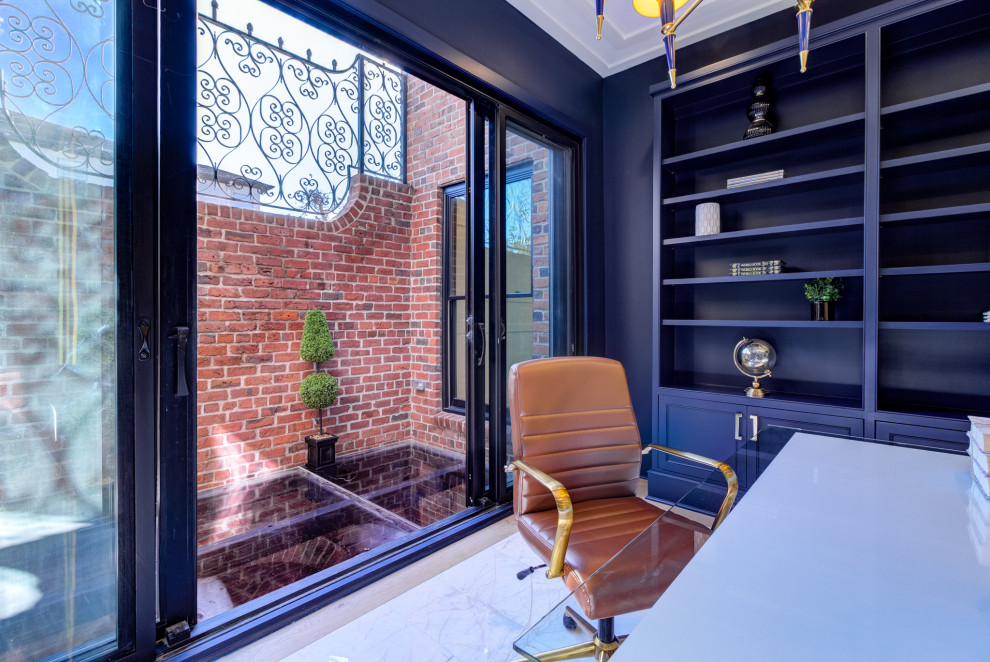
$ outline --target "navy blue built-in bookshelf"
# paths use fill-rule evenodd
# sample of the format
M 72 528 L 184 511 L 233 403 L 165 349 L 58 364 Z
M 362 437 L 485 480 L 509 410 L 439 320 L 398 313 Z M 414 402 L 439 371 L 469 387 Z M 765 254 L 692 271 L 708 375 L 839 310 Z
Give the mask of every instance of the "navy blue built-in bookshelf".
M 654 87 L 654 369 L 656 442 L 724 457 L 770 423 L 964 450 L 967 413 L 990 415 L 990 327 L 980 316 L 990 305 L 990 7 L 983 0 L 897 0 L 814 34 L 808 72 L 800 75 L 792 44 L 778 44 L 691 75 L 682 72 L 676 91 L 663 82 Z M 732 348 L 742 336 L 766 338 L 779 354 L 764 400 L 744 397 L 747 380 L 732 364 Z M 812 322 L 802 286 L 809 278 L 843 277 L 846 289 L 834 322 Z M 758 75 L 771 80 L 775 134 L 743 141 L 752 84 Z M 658 458 L 650 474 L 652 495 L 672 499 L 692 469 Z M 706 201 L 720 203 L 721 233 L 694 236 L 695 206 Z M 785 260 L 784 274 L 730 277 L 729 264 L 768 259 Z M 728 189 L 728 179 L 781 169 L 785 178 L 752 186 Z

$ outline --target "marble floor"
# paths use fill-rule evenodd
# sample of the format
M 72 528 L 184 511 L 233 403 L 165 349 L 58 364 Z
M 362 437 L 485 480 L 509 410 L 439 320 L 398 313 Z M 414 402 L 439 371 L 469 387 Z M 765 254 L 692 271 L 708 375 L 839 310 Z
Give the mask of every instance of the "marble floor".
M 294 652 L 288 652 L 292 642 L 312 638 L 312 628 L 319 625 L 293 625 L 270 638 L 224 658 L 223 662 L 241 662 L 251 659 L 280 659 L 286 662 L 502 662 L 521 657 L 512 650 L 512 642 L 568 594 L 561 580 L 548 580 L 538 571 L 520 582 L 515 574 L 536 561 L 517 532 L 419 584 Z M 623 617 L 616 627 L 626 631 L 638 622 L 639 614 Z
M 522 581 L 514 577 L 517 571 L 536 561 L 517 533 L 502 541 L 432 578 L 284 659 L 288 662 L 366 662 L 407 661 L 411 662 L 482 661 L 502 662 L 519 656 L 512 653 L 512 642 L 530 625 L 567 595 L 562 581 L 551 581 L 537 573 Z

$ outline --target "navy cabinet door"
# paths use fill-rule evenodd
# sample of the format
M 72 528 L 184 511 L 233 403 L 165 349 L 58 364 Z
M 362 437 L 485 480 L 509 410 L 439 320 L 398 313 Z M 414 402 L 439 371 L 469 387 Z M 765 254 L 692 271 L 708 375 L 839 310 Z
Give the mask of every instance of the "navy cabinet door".
M 968 439 L 964 430 L 939 428 L 906 424 L 877 421 L 876 426 L 876 439 L 883 441 L 887 441 L 900 445 L 959 452 L 963 452 L 967 449 Z
M 781 410 L 757 406 L 748 406 L 747 411 L 747 438 L 751 438 L 760 432 L 771 426 L 802 429 L 806 431 L 858 437 L 864 437 L 864 423 L 862 419 L 857 418 Z
M 724 460 L 734 453 L 739 445 L 743 443 L 745 427 L 745 407 L 725 403 L 675 398 L 660 398 L 660 443 L 677 449 L 690 451 L 718 460 Z M 652 468 L 649 472 L 649 496 L 670 502 L 677 501 L 688 490 L 709 474 L 710 470 L 695 464 L 654 451 Z M 745 475 L 745 467 L 733 467 L 740 475 Z

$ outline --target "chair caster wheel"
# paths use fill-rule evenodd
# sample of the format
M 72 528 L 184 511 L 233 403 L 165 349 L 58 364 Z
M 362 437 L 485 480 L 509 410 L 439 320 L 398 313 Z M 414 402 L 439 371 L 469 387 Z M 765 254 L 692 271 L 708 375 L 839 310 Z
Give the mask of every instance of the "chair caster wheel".
M 566 629 L 570 630 L 574 630 L 577 628 L 577 624 L 575 620 L 569 615 L 565 613 L 562 619 L 563 625 Z

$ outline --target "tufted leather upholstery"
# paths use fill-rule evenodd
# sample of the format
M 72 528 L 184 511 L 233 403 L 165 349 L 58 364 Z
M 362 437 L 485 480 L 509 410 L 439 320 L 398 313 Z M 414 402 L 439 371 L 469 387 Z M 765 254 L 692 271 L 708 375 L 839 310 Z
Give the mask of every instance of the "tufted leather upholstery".
M 574 511 L 574 523 L 565 559 L 565 581 L 572 591 L 660 516 L 663 510 L 635 496 L 640 473 L 641 445 L 623 368 L 617 361 L 593 357 L 562 357 L 527 361 L 511 366 L 508 386 L 514 458 L 523 460 L 561 482 L 570 494 Z M 626 569 L 610 567 L 608 576 L 592 580 L 578 594 L 588 618 L 599 619 L 650 607 L 692 556 L 707 528 L 669 512 L 661 526 L 653 527 L 656 540 L 651 546 L 656 563 L 631 563 Z M 514 487 L 514 508 L 522 538 L 545 560 L 549 560 L 557 524 L 557 508 L 547 489 L 531 477 L 517 471 Z
M 575 504 L 592 499 L 635 496 L 641 464 L 641 442 L 627 388 L 624 370 L 618 362 L 596 357 L 560 357 L 522 362 L 511 367 L 508 388 L 514 456 L 549 474 L 564 484 Z M 514 504 L 516 515 L 555 508 L 553 498 L 537 481 L 524 475 L 519 477 L 514 487 Z

